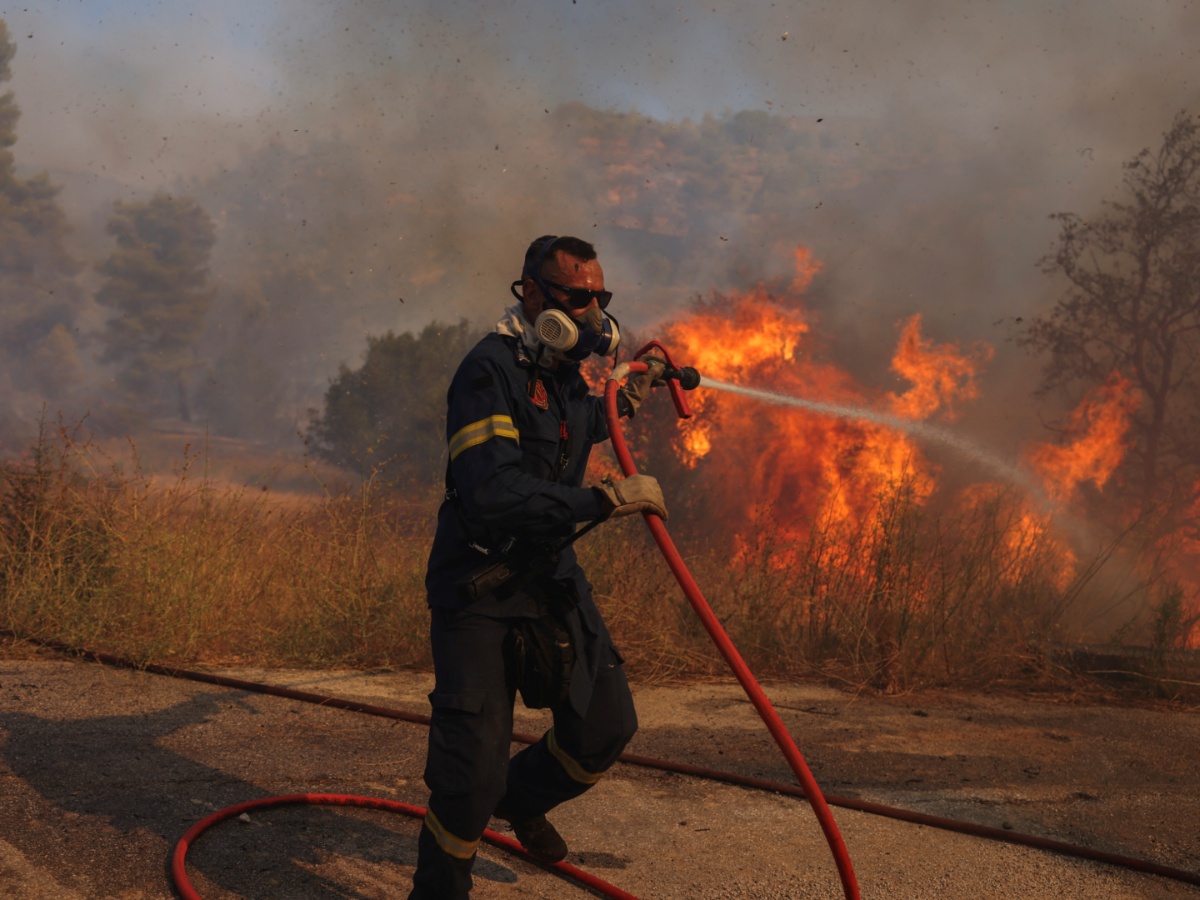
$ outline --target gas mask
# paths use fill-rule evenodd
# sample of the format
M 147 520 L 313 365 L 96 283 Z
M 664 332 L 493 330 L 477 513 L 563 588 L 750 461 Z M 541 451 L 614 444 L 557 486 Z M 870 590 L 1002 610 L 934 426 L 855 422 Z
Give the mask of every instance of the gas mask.
M 527 254 L 521 280 L 532 279 L 537 285 L 543 297 L 548 301 L 534 323 L 534 335 L 544 347 L 562 357 L 575 361 L 582 361 L 593 353 L 602 356 L 614 356 L 620 340 L 618 324 L 614 318 L 606 315 L 603 310 L 611 298 L 611 292 L 561 286 L 545 280 L 541 274 L 542 265 L 558 238 L 553 235 L 545 235 L 532 244 Z M 566 294 L 568 306 L 576 310 L 583 309 L 585 305 L 595 303 L 582 315 L 575 317 L 555 300 L 551 287 Z M 524 297 L 516 289 L 523 282 L 519 280 L 510 285 L 510 292 L 523 303 Z
M 548 307 L 539 314 L 534 325 L 535 334 L 543 345 L 569 359 L 579 361 L 594 353 L 600 356 L 612 356 L 616 353 L 620 340 L 618 322 L 596 306 L 577 318 L 559 308 Z

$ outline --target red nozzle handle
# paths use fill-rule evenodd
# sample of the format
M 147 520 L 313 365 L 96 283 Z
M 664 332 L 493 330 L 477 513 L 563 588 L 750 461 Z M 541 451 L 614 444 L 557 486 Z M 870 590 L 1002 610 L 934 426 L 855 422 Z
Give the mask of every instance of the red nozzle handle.
M 692 412 L 683 394 L 678 378 L 671 378 L 666 382 L 679 417 L 683 419 L 691 418 Z M 671 358 L 669 353 L 663 345 L 657 341 L 651 341 L 636 352 L 633 359 L 637 360 L 651 350 L 656 350 L 658 355 L 662 356 L 670 369 L 677 371 L 682 371 Z

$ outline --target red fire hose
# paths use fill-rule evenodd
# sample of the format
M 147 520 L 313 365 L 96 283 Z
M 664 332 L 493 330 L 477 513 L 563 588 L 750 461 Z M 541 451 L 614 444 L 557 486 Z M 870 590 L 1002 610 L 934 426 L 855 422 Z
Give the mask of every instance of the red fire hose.
M 693 608 L 782 751 L 816 815 L 836 863 L 846 900 L 857 900 L 860 895 L 849 854 L 829 808 L 821 791 L 785 726 L 705 599 L 669 535 L 661 518 L 646 511 L 643 516 L 659 548 Z M 664 347 L 654 340 L 637 352 L 633 362 L 617 365 L 605 385 L 606 414 L 612 446 L 625 477 L 638 473 L 620 428 L 617 401 L 618 382 L 629 374 L 646 372 L 649 366 L 637 360 L 652 349 L 665 359 L 670 371 L 679 372 Z M 668 386 L 680 418 L 691 417 L 677 378 L 669 378 Z
M 1192 885 L 1200 885 L 1200 874 L 1146 860 L 1033 835 L 897 808 L 855 798 L 828 795 L 828 803 L 838 807 L 1029 848 L 1034 848 L 1075 858 L 1123 868 Z M 363 714 L 428 726 L 431 720 L 428 715 L 274 685 L 151 663 L 140 663 L 112 654 L 80 648 L 52 639 L 20 635 L 8 629 L 0 629 L 0 637 L 28 642 L 100 664 L 298 701 Z M 625 764 L 719 781 L 728 784 L 790 796 L 805 796 L 802 787 L 689 764 L 626 752 L 618 759 Z M 182 875 L 177 888 L 193 890 L 186 881 L 186 852 L 204 830 L 246 810 L 242 805 L 213 813 L 189 829 L 173 853 L 172 880 Z M 561 863 L 549 867 L 527 857 L 555 874 L 585 883 L 589 876 Z M 602 896 L 629 897 L 633 896 L 595 879 L 593 886 Z M 528 745 L 536 743 L 542 736 L 514 731 L 513 741 Z M 309 803 L 308 797 L 351 796 L 347 795 L 295 795 L 288 802 Z M 258 807 L 271 805 L 273 797 L 251 802 Z M 377 805 L 377 798 L 353 798 L 367 805 Z M 507 850 L 512 848 L 501 835 L 496 844 Z M 421 807 L 412 806 L 413 814 L 421 815 Z
M 344 794 L 301 794 L 281 796 L 271 796 L 241 803 L 215 812 L 195 823 L 176 844 L 171 858 L 171 875 L 179 894 L 186 900 L 202 900 L 190 881 L 186 869 L 186 856 L 191 845 L 201 834 L 220 822 L 255 810 L 284 805 L 328 805 L 376 809 L 403 814 L 415 818 L 423 818 L 426 811 L 423 807 L 386 799 Z M 614 900 L 638 900 L 635 896 L 624 891 L 595 876 L 565 862 L 550 864 L 542 862 L 533 857 L 515 840 L 488 829 L 483 832 L 482 839 L 489 843 L 568 879 L 573 880 Z
M 690 602 L 787 759 L 817 817 L 835 859 L 846 900 L 859 900 L 859 891 L 849 855 L 822 792 L 782 722 L 704 598 L 658 516 L 646 512 L 645 519 L 659 547 Z M 192 826 L 179 841 L 172 854 L 171 875 L 184 900 L 201 900 L 187 877 L 186 856 L 192 842 L 211 827 L 250 810 L 288 804 L 338 805 L 380 809 L 420 818 L 426 813 L 421 807 L 384 799 L 340 794 L 302 794 L 253 800 L 212 813 Z M 653 348 L 662 354 L 675 376 L 667 381 L 679 416 L 687 419 L 691 414 L 680 387 L 679 373 L 664 346 L 653 341 L 638 352 L 633 362 L 618 365 L 605 385 L 605 402 L 610 438 L 625 476 L 636 474 L 636 468 L 620 428 L 616 402 L 618 382 L 629 374 L 648 371 L 647 365 L 636 360 Z M 637 900 L 633 896 L 584 871 L 563 862 L 551 865 L 542 864 L 528 855 L 518 842 L 486 829 L 482 839 L 501 848 L 521 855 L 549 870 L 617 900 Z

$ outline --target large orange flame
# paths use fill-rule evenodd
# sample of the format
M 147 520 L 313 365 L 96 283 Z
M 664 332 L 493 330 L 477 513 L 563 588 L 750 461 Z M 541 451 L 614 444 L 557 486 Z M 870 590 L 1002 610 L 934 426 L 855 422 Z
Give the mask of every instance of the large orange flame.
M 979 395 L 976 378 L 981 366 L 992 358 L 993 348 L 977 343 L 967 354 L 952 344 L 937 346 L 922 337 L 920 332 L 921 316 L 916 314 L 905 323 L 891 368 L 913 384 L 904 394 L 890 397 L 892 411 L 900 417 L 918 420 L 925 419 L 944 408 L 946 418 L 954 418 L 956 401 L 976 399 Z
M 1068 418 L 1066 426 L 1067 443 L 1038 445 L 1027 453 L 1030 464 L 1041 477 L 1050 496 L 1061 503 L 1069 502 L 1083 482 L 1090 482 L 1098 488 L 1103 488 L 1123 458 L 1126 450 L 1125 439 L 1130 417 L 1137 407 L 1138 400 L 1129 381 L 1117 372 L 1112 372 L 1103 384 L 1089 392 Z
M 689 467 L 704 462 L 707 484 L 724 496 L 719 506 L 735 531 L 749 529 L 756 510 L 768 509 L 781 544 L 804 539 L 814 522 L 869 528 L 882 491 L 903 481 L 920 501 L 934 489 L 935 473 L 919 449 L 904 433 L 869 422 L 838 419 L 801 409 L 742 402 L 728 395 L 701 389 L 696 396 L 696 417 L 681 424 L 677 451 Z M 853 405 L 921 420 L 939 411 L 953 413 L 954 404 L 977 396 L 975 379 L 979 366 L 990 357 L 990 348 L 978 347 L 965 351 L 954 345 L 937 345 L 921 336 L 919 316 L 906 322 L 892 367 L 913 385 L 900 395 L 873 396 L 840 368 L 813 358 L 813 317 L 802 307 L 802 294 L 821 268 L 806 248 L 796 252 L 797 273 L 787 288 L 779 293 L 761 284 L 742 294 L 716 298 L 670 326 L 664 340 L 674 355 L 713 379 L 752 386 L 810 400 Z
M 856 541 L 886 532 L 898 488 L 916 505 L 928 504 L 942 475 L 905 432 L 864 419 L 836 418 L 816 410 L 754 402 L 716 390 L 703 389 L 690 395 L 696 417 L 679 423 L 674 439 L 675 460 L 697 473 L 693 481 L 707 522 L 735 544 L 734 564 L 751 561 L 768 546 L 772 565 L 787 566 L 813 536 L 842 542 L 819 552 L 856 572 L 862 556 Z M 704 377 L 820 403 L 854 407 L 914 422 L 954 419 L 963 405 L 979 398 L 978 374 L 994 353 L 987 344 L 938 343 L 924 335 L 918 314 L 903 322 L 890 368 L 908 384 L 894 393 L 867 389 L 819 353 L 817 320 L 804 305 L 804 295 L 822 267 L 806 247 L 795 250 L 795 276 L 779 285 L 760 284 L 737 294 L 712 297 L 669 325 L 660 337 L 679 363 L 695 366 Z M 1130 382 L 1115 372 L 1067 418 L 1062 441 L 1028 449 L 1024 459 L 1044 483 L 1046 494 L 1059 510 L 1077 502 L 1086 483 L 1101 491 L 1115 475 L 1127 452 L 1127 434 L 1138 396 Z M 1029 577 L 1047 578 L 1065 591 L 1078 574 L 1080 561 L 1049 511 L 1028 497 L 1024 504 L 1008 499 L 1011 488 L 979 481 L 939 500 L 948 509 L 977 514 L 986 528 L 992 500 L 1012 504 L 994 523 L 1003 531 L 987 533 L 1002 580 L 1014 587 Z

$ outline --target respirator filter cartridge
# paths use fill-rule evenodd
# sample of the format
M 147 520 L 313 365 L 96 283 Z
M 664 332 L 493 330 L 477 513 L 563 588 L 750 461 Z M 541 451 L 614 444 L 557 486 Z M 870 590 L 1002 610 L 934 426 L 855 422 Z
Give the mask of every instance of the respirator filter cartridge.
M 574 360 L 582 360 L 593 353 L 602 356 L 610 356 L 615 354 L 620 338 L 615 320 L 594 308 L 579 321 L 560 309 L 550 308 L 540 313 L 534 325 L 537 338 L 544 346 Z

